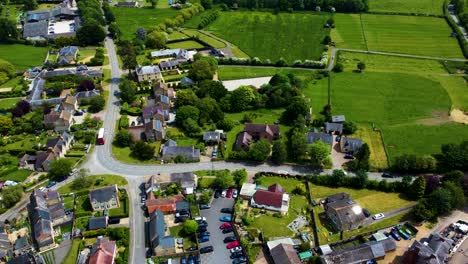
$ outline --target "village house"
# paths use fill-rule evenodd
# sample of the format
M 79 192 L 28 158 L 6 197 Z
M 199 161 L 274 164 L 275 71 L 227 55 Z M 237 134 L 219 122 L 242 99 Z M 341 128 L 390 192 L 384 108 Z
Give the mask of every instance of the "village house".
M 248 150 L 251 143 L 255 142 L 261 139 L 265 139 L 271 142 L 280 138 L 280 130 L 278 125 L 260 124 L 246 123 L 243 131 L 240 133 L 238 135 L 234 146 L 235 150 Z
M 321 141 L 331 146 L 333 145 L 333 137 L 331 134 L 320 132 L 315 131 L 311 131 L 307 133 L 306 138 L 308 144 L 311 144 L 317 141 Z
M 183 201 L 184 197 L 181 195 L 176 195 L 171 197 L 159 198 L 155 198 L 153 192 L 149 192 L 148 194 L 147 192 L 147 198 L 145 202 L 145 205 L 149 214 L 151 214 L 157 210 L 165 214 L 168 214 L 175 213 L 177 208 L 177 203 Z
M 358 152 L 361 147 L 363 143 L 364 142 L 360 139 L 355 138 L 351 138 L 344 136 L 346 137 L 342 137 L 340 141 L 340 151 L 344 153 L 352 154 L 353 155 Z
M 164 214 L 160 211 L 156 210 L 150 214 L 149 229 L 149 241 L 151 250 L 153 251 L 155 255 L 161 256 L 169 254 L 175 253 L 175 241 L 174 237 L 170 236 L 167 231 L 168 231 L 166 225 L 164 221 Z
M 203 141 L 206 142 L 204 143 L 209 145 L 212 144 L 218 144 L 222 139 L 223 131 L 221 130 L 218 130 L 214 131 L 207 131 L 203 133 Z
M 362 225 L 363 220 L 366 218 L 361 207 L 351 199 L 349 195 L 344 193 L 340 193 L 327 197 L 326 202 L 324 205 L 325 212 L 327 216 L 336 230 L 343 231 L 352 230 L 358 228 Z
M 256 191 L 256 184 L 248 183 L 243 183 L 243 184 L 239 193 L 239 196 L 244 199 L 249 200 L 252 198 Z
M 270 249 L 270 253 L 273 260 L 275 264 L 300 264 L 302 263 L 297 254 L 295 250 L 291 244 L 282 243 Z
M 345 116 L 343 115 L 333 115 L 332 118 L 332 122 L 335 123 L 342 123 L 346 121 Z
M 351 264 L 366 263 L 372 260 L 381 260 L 385 257 L 386 253 L 396 250 L 396 245 L 395 241 L 391 238 L 386 238 L 379 241 L 370 241 L 363 244 L 342 249 L 334 251 L 328 254 L 321 257 L 322 263 L 325 264 Z M 404 262 L 405 264 L 408 262 Z
M 115 241 L 111 241 L 109 238 L 105 237 L 98 237 L 91 250 L 88 264 L 114 264 L 115 257 L 117 253 L 117 247 Z
M 289 195 L 284 190 L 281 185 L 277 184 L 272 184 L 274 185 L 269 186 L 267 190 L 258 189 L 252 197 L 250 201 L 251 206 L 256 208 L 260 208 L 279 212 L 282 214 L 287 214 L 289 207 L 289 203 L 290 199 Z
M 88 227 L 89 230 L 93 230 L 107 228 L 108 218 L 108 216 L 100 216 L 98 217 L 93 217 L 89 218 Z
M 90 202 L 94 211 L 98 211 L 107 210 L 120 207 L 119 198 L 119 192 L 116 184 L 104 187 L 96 189 L 90 191 L 89 196 Z
M 177 183 L 181 187 L 183 195 L 193 194 L 197 186 L 197 176 L 192 172 L 184 172 L 180 173 L 171 173 L 170 176 L 170 182 L 173 183 Z
M 10 240 L 9 239 L 8 234 L 5 230 L 5 229 L 4 225 L 0 225 L 0 261 L 2 261 L 6 262 L 7 257 L 11 257 L 12 255 L 13 246 Z
M 78 102 L 77 98 L 71 95 L 67 94 L 60 104 L 60 110 L 65 111 L 66 111 L 72 114 L 77 110 L 78 110 Z
M 174 145 L 171 141 L 169 141 L 164 144 L 164 146 L 162 150 L 162 160 L 165 162 L 171 162 L 178 157 L 182 159 L 187 162 L 196 162 L 200 160 L 200 150 L 195 148 L 193 147 L 195 146 L 178 146 Z
M 160 69 L 157 65 L 151 65 L 149 66 L 137 66 L 135 70 L 137 77 L 138 81 L 140 82 L 147 81 L 151 81 L 158 80 L 162 79 L 162 75 Z
M 136 8 L 140 7 L 140 4 L 137 2 L 117 2 L 116 6 L 119 7 L 123 7 Z
M 190 54 L 187 50 L 183 49 L 166 49 L 164 50 L 160 50 L 151 52 L 151 56 L 152 58 L 161 59 L 180 59 L 187 60 L 187 61 L 192 59 Z
M 411 246 L 408 250 L 404 255 L 404 264 L 418 264 L 422 263 L 431 264 L 441 264 L 446 263 L 451 252 L 450 249 L 452 248 L 453 240 L 445 238 L 438 234 L 434 233 L 429 236 L 429 238 L 424 238 L 419 241 L 415 240 Z
M 160 82 L 156 82 L 154 86 L 153 87 L 153 94 L 154 98 L 156 98 L 162 95 L 167 96 L 171 102 L 172 105 L 175 99 L 176 95 L 176 94 L 173 88 L 169 88 L 166 83 Z
M 71 113 L 63 110 L 59 112 L 57 111 L 52 111 L 48 114 L 44 115 L 44 124 L 46 128 L 51 129 L 58 133 L 69 131 L 71 126 L 74 124 L 74 121 Z
M 65 46 L 60 49 L 58 53 L 57 62 L 58 64 L 63 65 L 70 64 L 78 62 L 77 61 L 78 52 L 79 50 L 77 46 Z
M 343 131 L 343 125 L 340 123 L 333 123 L 325 122 L 325 133 L 330 134 L 332 134 L 341 135 Z

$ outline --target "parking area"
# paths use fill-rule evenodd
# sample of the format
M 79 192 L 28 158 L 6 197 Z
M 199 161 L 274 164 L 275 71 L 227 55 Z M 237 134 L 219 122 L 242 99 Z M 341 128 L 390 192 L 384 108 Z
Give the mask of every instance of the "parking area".
M 223 215 L 227 215 L 220 212 L 222 208 L 232 208 L 234 204 L 234 199 L 230 198 L 218 198 L 213 198 L 210 209 L 201 210 L 202 217 L 206 217 L 206 221 L 208 222 L 208 227 L 207 229 L 210 233 L 210 241 L 200 244 L 200 247 L 210 246 L 209 245 L 213 246 L 214 250 L 213 252 L 200 255 L 203 264 L 218 264 L 222 263 L 224 264 L 231 263 L 230 255 L 229 251 L 223 241 L 225 237 L 234 235 L 233 233 L 223 234 L 221 229 L 219 228 L 222 223 L 218 218 Z

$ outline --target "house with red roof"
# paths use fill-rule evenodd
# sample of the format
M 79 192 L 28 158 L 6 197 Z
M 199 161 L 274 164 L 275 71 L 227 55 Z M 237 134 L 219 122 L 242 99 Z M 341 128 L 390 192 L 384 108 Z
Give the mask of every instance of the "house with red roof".
M 151 214 L 155 211 L 158 210 L 165 214 L 174 213 L 176 212 L 176 203 L 180 202 L 184 200 L 184 196 L 182 195 L 176 195 L 171 197 L 161 198 L 156 199 L 153 193 L 154 192 L 149 192 L 147 196 L 147 201 L 146 199 L 145 204 L 149 214 Z
M 114 262 L 116 254 L 116 245 L 115 241 L 111 241 L 106 237 L 102 237 L 97 239 L 92 248 L 90 257 L 89 258 L 89 264 L 114 264 Z
M 280 212 L 281 214 L 285 214 L 288 212 L 290 196 L 284 190 L 282 186 L 278 184 L 274 184 L 270 186 L 266 190 L 258 189 L 254 194 L 251 199 L 251 206 L 253 207 L 276 211 Z

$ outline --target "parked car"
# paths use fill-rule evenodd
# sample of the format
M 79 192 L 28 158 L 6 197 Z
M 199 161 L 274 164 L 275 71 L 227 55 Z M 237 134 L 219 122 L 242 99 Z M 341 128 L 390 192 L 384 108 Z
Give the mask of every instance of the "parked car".
M 199 207 L 201 210 L 208 209 L 209 209 L 212 207 L 208 204 L 200 204 Z
M 233 259 L 238 258 L 244 256 L 244 255 L 242 251 L 237 251 L 239 252 L 235 252 L 231 254 L 230 258 Z
M 385 217 L 383 213 L 378 213 L 380 214 L 377 214 L 372 217 L 374 220 L 378 220 L 384 218 Z
M 206 222 L 202 222 L 198 223 L 198 227 L 200 228 L 201 227 L 207 227 L 208 225 L 209 224 L 205 221 Z
M 207 227 L 206 226 L 202 227 L 199 226 L 197 230 L 197 232 L 206 232 L 207 231 Z
M 119 224 L 120 222 L 120 218 L 116 217 L 109 217 L 108 220 L 108 224 Z
M 347 159 L 352 159 L 350 160 L 354 159 L 354 156 L 349 154 L 345 154 L 344 158 Z
M 53 181 L 49 182 L 46 186 L 46 188 L 50 188 L 57 184 L 57 182 L 56 181 Z
M 79 110 L 75 112 L 74 115 L 75 116 L 82 116 L 84 113 L 81 111 Z
M 401 237 L 396 229 L 392 229 L 391 232 L 392 237 L 396 240 L 399 241 L 401 240 Z
M 210 232 L 208 231 L 204 231 L 206 232 L 199 232 L 199 236 L 209 236 L 210 234 Z
M 188 264 L 194 264 L 194 256 L 193 255 L 189 255 L 187 259 L 188 260 Z
M 180 263 L 183 264 L 187 264 L 187 260 L 185 256 L 182 256 L 180 259 Z
M 214 198 L 219 198 L 221 196 L 222 192 L 221 190 L 217 189 L 216 191 L 215 189 Z
M 199 241 L 201 243 L 208 242 L 209 240 L 209 236 L 204 236 L 200 238 Z
M 226 248 L 229 249 L 239 246 L 241 244 L 237 241 L 234 241 L 230 243 L 228 244 L 227 244 Z
M 371 214 L 370 213 L 367 209 L 364 208 L 363 211 L 363 213 L 367 219 L 368 216 L 369 218 Z
M 221 194 L 221 197 L 225 198 L 226 196 L 226 190 L 223 190 Z
M 234 189 L 233 192 L 232 196 L 233 198 L 237 198 L 238 194 L 238 190 L 236 189 Z
M 231 248 L 230 251 L 232 253 L 237 252 L 241 252 L 242 251 L 242 247 L 238 246 L 239 247 Z
M 200 253 L 203 253 L 201 254 L 212 252 L 214 250 L 213 247 L 214 246 L 208 246 L 200 248 Z
M 238 239 L 234 236 L 227 236 L 229 237 L 225 237 L 223 241 L 225 243 L 233 242 L 237 240 Z
M 382 175 L 382 177 L 387 178 L 393 178 L 396 176 L 394 176 L 388 172 L 384 172 Z
M 233 232 L 233 228 L 231 227 L 227 227 L 229 228 L 224 228 L 222 231 L 223 234 L 227 234 L 228 233 Z
M 314 200 L 312 200 L 312 206 L 316 206 L 319 204 Z
M 221 211 L 221 213 L 225 213 L 232 214 L 233 213 L 233 209 L 231 208 L 222 208 Z
M 231 222 L 231 217 L 229 216 L 222 216 L 218 219 L 222 222 Z
M 338 142 L 341 140 L 341 136 L 338 135 L 335 139 L 337 143 Z
M 232 188 L 229 188 L 226 193 L 226 198 L 232 198 L 233 190 Z
M 40 187 L 39 190 L 43 192 L 46 192 L 48 190 L 44 187 Z
M 232 260 L 234 261 L 231 263 L 236 264 L 246 263 L 247 261 L 246 257 L 244 256 L 242 256 L 240 257 Z
M 229 223 L 224 223 L 218 228 L 223 229 L 228 228 L 232 228 L 232 225 Z
M 143 196 L 141 198 L 141 204 L 145 204 L 146 198 L 147 197 Z
M 194 220 L 198 222 L 199 221 L 206 221 L 206 217 L 204 217 L 198 216 L 200 217 L 195 217 Z
M 195 255 L 195 262 L 196 264 L 200 264 L 201 263 L 201 259 L 200 255 Z

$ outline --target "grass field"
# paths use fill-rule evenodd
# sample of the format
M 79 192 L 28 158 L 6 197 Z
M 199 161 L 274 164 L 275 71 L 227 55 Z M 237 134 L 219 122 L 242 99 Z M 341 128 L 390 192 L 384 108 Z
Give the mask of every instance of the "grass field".
M 16 104 L 18 102 L 22 99 L 20 98 L 7 98 L 5 99 L 0 99 L 0 110 L 7 110 L 13 108 Z
M 368 14 L 361 15 L 345 14 L 337 14 L 335 18 L 336 20 L 336 29 L 332 30 L 332 39 L 336 42 L 338 47 L 347 48 L 401 53 L 430 56 L 462 58 L 463 56 L 456 39 L 450 37 L 451 29 L 443 18 L 415 16 L 380 15 Z
M 187 29 L 183 31 L 183 33 L 189 36 L 194 36 L 212 46 L 215 48 L 223 48 L 227 46 L 222 42 L 209 36 L 199 32 L 198 30 L 192 29 Z
M 124 186 L 128 184 L 127 180 L 121 176 L 108 174 L 103 174 L 101 175 L 92 175 L 88 176 L 95 180 L 101 179 L 101 181 L 95 181 L 95 183 L 91 186 L 87 188 L 81 188 L 80 191 L 89 190 L 98 188 L 114 184 L 116 184 L 119 186 Z M 71 182 L 59 188 L 58 191 L 61 193 L 70 193 L 74 191 L 76 191 L 72 189 L 72 184 Z
M 115 158 L 123 162 L 131 164 L 158 164 L 161 162 L 156 160 L 152 159 L 151 160 L 141 161 L 131 156 L 131 151 L 129 147 L 121 148 L 112 145 L 112 153 Z M 155 147 L 155 153 L 158 153 L 161 143 L 160 141 L 152 143 Z
M 318 59 L 323 51 L 323 46 L 321 42 L 326 34 L 330 33 L 328 29 L 322 28 L 328 15 L 316 15 L 308 13 L 298 13 L 290 14 L 282 13 L 278 15 L 274 15 L 264 12 L 221 12 L 217 20 L 210 24 L 206 30 L 236 45 L 250 56 L 275 61 L 282 57 L 290 63 L 297 59 L 303 60 L 308 59 L 314 60 Z M 282 31 L 282 35 L 277 33 Z
M 14 65 L 18 70 L 23 70 L 27 69 L 31 67 L 38 66 L 42 65 L 49 49 L 45 47 L 37 47 L 25 45 L 17 44 L 0 44 L 0 58 L 8 61 Z
M 311 76 L 313 72 L 309 70 L 301 69 L 293 69 L 271 68 L 254 67 L 244 66 L 226 66 L 224 65 L 218 68 L 218 76 L 220 80 L 231 80 L 247 78 L 263 77 L 267 76 L 271 76 L 275 74 L 284 74 L 286 75 L 291 73 L 299 77 L 304 77 Z
M 186 49 L 196 49 L 205 47 L 201 44 L 195 41 L 191 40 L 186 40 L 188 41 L 184 41 L 172 43 L 166 44 L 167 47 L 171 49 L 179 48 Z
M 184 33 L 177 31 L 176 31 L 172 32 L 172 33 L 168 35 L 168 39 L 171 40 L 175 40 L 188 38 L 187 37 Z
M 142 27 L 148 30 L 150 28 L 157 25 L 162 22 L 167 18 L 171 18 L 175 17 L 178 11 L 174 9 L 168 8 L 159 8 L 153 9 L 148 7 L 142 8 L 126 8 L 110 7 L 116 17 L 116 21 L 119 27 L 122 32 L 122 39 L 128 40 L 133 38 L 137 29 Z
M 199 24 L 201 23 L 204 18 L 209 16 L 213 13 L 217 11 L 221 11 L 215 8 L 209 10 L 205 10 L 204 12 L 198 14 L 193 17 L 188 21 L 185 22 L 183 26 L 187 28 L 192 28 L 197 29 Z
M 28 177 L 31 175 L 32 171 L 29 170 L 17 169 L 0 177 L 0 181 L 4 181 L 9 180 L 18 182 L 22 182 Z
M 369 0 L 369 7 L 370 11 L 375 12 L 392 12 L 407 13 L 424 14 L 443 15 L 443 6 L 444 0 Z
M 388 160 L 385 152 L 384 145 L 381 135 L 378 131 L 374 131 L 370 125 L 361 124 L 356 132 L 351 136 L 362 139 L 366 143 L 367 143 L 370 149 L 370 165 L 373 170 L 380 170 L 384 169 L 388 167 Z

